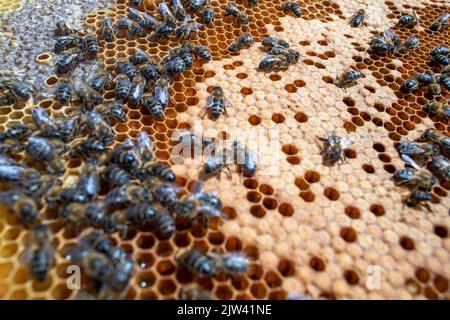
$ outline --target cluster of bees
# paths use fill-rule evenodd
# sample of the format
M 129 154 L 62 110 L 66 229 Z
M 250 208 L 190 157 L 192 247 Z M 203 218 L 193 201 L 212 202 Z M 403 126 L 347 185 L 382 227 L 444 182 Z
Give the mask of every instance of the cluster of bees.
M 424 131 L 417 141 L 406 141 L 402 142 L 397 146 L 397 150 L 402 158 L 408 166 L 408 168 L 397 170 L 394 174 L 393 179 L 396 185 L 405 187 L 411 191 L 404 200 L 404 203 L 409 206 L 422 205 L 431 211 L 427 201 L 433 200 L 430 192 L 432 188 L 437 181 L 446 182 L 450 181 L 450 137 L 440 133 L 433 129 L 429 128 Z M 428 172 L 421 168 L 428 168 Z

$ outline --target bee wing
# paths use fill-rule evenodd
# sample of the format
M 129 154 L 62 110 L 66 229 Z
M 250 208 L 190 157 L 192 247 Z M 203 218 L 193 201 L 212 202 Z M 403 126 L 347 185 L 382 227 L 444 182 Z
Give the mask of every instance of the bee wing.
M 410 166 L 416 170 L 420 170 L 420 166 L 409 156 L 405 154 L 402 154 L 401 157 L 406 164 Z
M 142 49 L 138 47 L 139 48 L 136 48 L 137 53 L 138 53 L 147 57 L 150 62 L 151 59 L 148 53 Z
M 354 137 L 352 136 L 344 136 L 341 140 L 341 145 L 343 149 L 345 149 L 351 146 L 355 141 Z
M 211 108 L 213 104 L 214 98 L 214 96 L 212 95 L 210 95 L 207 100 L 206 103 L 206 108 Z
M 227 108 L 232 107 L 232 103 L 231 102 L 227 97 L 223 96 L 224 103 L 224 107 Z

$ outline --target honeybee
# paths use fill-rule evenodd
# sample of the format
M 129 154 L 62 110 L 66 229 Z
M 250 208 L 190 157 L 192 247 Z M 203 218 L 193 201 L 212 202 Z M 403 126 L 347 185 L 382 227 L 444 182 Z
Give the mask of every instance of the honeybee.
M 240 142 L 238 141 L 234 141 L 233 144 L 233 148 L 235 155 L 236 163 L 242 165 L 243 170 L 242 171 L 246 176 L 250 176 L 251 177 L 255 175 L 257 168 L 257 162 L 253 154 L 249 151 L 247 147 Z
M 137 70 L 135 66 L 131 63 L 125 60 L 119 60 L 116 64 L 117 68 L 120 72 L 124 74 L 131 80 L 137 75 Z
M 80 235 L 80 244 L 84 246 L 90 247 L 96 251 L 105 255 L 115 263 L 118 263 L 127 257 L 127 253 L 120 247 L 114 246 L 107 236 L 103 231 L 97 230 L 90 230 Z
M 332 165 L 336 163 L 341 160 L 343 162 L 347 161 L 345 155 L 344 150 L 350 146 L 354 142 L 352 137 L 346 136 L 342 138 L 338 136 L 332 134 L 328 134 L 326 138 L 322 138 L 318 137 L 318 139 L 324 143 L 323 149 L 320 154 L 323 155 L 324 163 L 327 164 Z
M 83 140 L 77 143 L 72 147 L 70 152 L 70 156 L 75 158 L 77 157 L 81 157 L 88 158 L 95 157 L 102 154 L 106 152 L 106 148 L 105 144 L 100 141 L 93 138 Z
M 399 152 L 401 156 L 408 164 L 412 164 L 414 168 L 420 167 L 416 161 L 419 161 L 419 164 L 422 164 L 426 162 L 433 156 L 437 155 L 439 152 L 439 148 L 437 145 L 428 143 L 422 143 L 405 141 L 400 143 L 397 147 L 397 151 Z
M 67 36 L 75 34 L 79 32 L 73 28 L 69 27 L 63 19 L 58 19 L 55 26 L 54 34 L 56 37 L 61 36 Z
M 86 126 L 91 130 L 90 134 L 100 140 L 103 144 L 107 146 L 111 145 L 114 141 L 115 135 L 114 131 L 104 119 L 98 111 L 92 110 L 93 111 L 88 111 L 84 114 L 85 122 Z
M 146 187 L 135 185 L 130 184 L 117 187 L 109 192 L 106 196 L 105 200 L 105 204 L 109 206 L 110 205 L 131 203 L 148 202 L 152 202 L 153 198 L 151 193 Z
M 364 74 L 359 71 L 355 70 L 352 70 L 344 72 L 334 80 L 334 84 L 338 87 L 344 89 L 342 90 L 346 91 L 346 88 L 356 85 L 358 79 L 364 78 L 365 76 Z
M 50 141 L 45 138 L 36 136 L 32 136 L 28 138 L 28 143 L 25 148 L 26 153 L 33 157 L 37 160 L 46 163 L 50 172 L 58 175 L 62 175 L 65 170 L 63 163 L 58 157 L 61 152 L 65 151 L 64 146 L 58 146 L 55 141 Z
M 160 163 L 155 163 L 147 162 L 143 167 L 142 180 L 145 180 L 149 175 L 157 178 L 165 182 L 175 182 L 176 178 L 176 177 L 173 171 L 168 167 L 164 164 Z
M 229 47 L 228 46 L 228 50 L 232 52 L 236 52 L 240 50 L 243 47 L 252 45 L 254 43 L 254 39 L 248 33 L 244 33 L 231 43 Z
M 0 132 L 0 142 L 11 139 L 11 140 L 15 140 L 20 141 L 28 137 L 32 132 L 31 128 L 30 128 L 24 124 L 16 124 L 14 125 L 3 132 Z
M 76 47 L 80 45 L 80 38 L 77 36 L 71 35 L 67 35 L 69 36 L 60 36 L 55 38 L 54 51 L 56 54 L 60 54 L 66 50 L 72 48 Z
M 434 48 L 429 51 L 431 52 L 429 52 L 431 56 L 442 55 L 446 55 L 450 54 L 450 48 L 447 47 L 442 45 L 438 45 L 440 46 L 434 47 Z
M 47 226 L 40 224 L 33 228 L 31 240 L 28 249 L 26 249 L 26 255 L 30 255 L 26 258 L 29 259 L 29 268 L 30 272 L 33 278 L 40 282 L 46 281 L 50 267 L 51 268 L 53 261 L 54 250 L 53 239 L 53 235 L 51 231 Z
M 185 71 L 186 67 L 185 63 L 183 59 L 177 55 L 169 55 L 162 60 L 161 63 L 163 67 L 164 73 L 169 75 L 171 76 L 177 74 L 182 73 Z
M 182 41 L 191 40 L 192 35 L 194 35 L 203 25 L 200 23 L 194 22 L 190 22 L 184 24 L 177 29 L 175 33 L 176 33 L 176 35 L 177 39 Z
M 277 47 L 273 47 L 271 50 L 277 49 L 276 54 L 270 54 L 264 57 L 262 61 L 260 62 L 259 67 L 260 70 L 264 70 L 269 73 L 272 69 L 287 68 L 291 65 L 298 62 L 300 57 L 300 54 L 294 50 L 289 48 L 285 49 Z M 272 53 L 276 53 L 273 50 Z
M 105 102 L 102 96 L 99 92 L 95 90 L 90 87 L 85 83 L 77 80 L 74 85 L 75 89 L 75 93 L 78 101 L 76 102 L 82 107 L 82 111 L 88 110 L 92 110 L 96 106 Z
M 140 131 L 137 136 L 138 140 L 138 145 L 139 153 L 142 159 L 147 162 L 151 161 L 153 158 L 153 144 L 147 132 L 145 131 Z
M 128 184 L 130 181 L 130 176 L 127 171 L 120 167 L 116 165 L 112 164 L 109 164 L 102 172 L 102 178 L 106 181 L 110 183 L 115 186 L 118 186 Z
M 168 40 L 169 35 L 171 35 L 174 31 L 175 33 L 175 27 L 169 24 L 167 24 L 163 23 L 159 25 L 155 31 L 149 38 L 149 39 L 151 42 L 155 42 L 162 38 L 167 38 Z
M 73 89 L 74 91 L 73 85 L 71 79 L 70 79 L 66 77 L 61 77 L 55 90 L 55 98 L 61 105 L 65 105 L 67 102 L 71 102 L 73 94 Z
M 442 91 L 442 89 L 440 83 L 437 81 L 434 82 L 428 85 L 428 89 L 431 94 L 435 96 L 437 95 L 441 95 Z
M 60 187 L 63 183 L 52 175 L 42 174 L 38 171 L 33 169 L 26 169 L 22 174 L 22 178 L 20 181 L 21 186 L 25 194 L 34 198 L 39 199 L 45 196 L 50 189 L 54 187 Z
M 211 115 L 214 119 L 216 119 L 223 113 L 227 114 L 226 109 L 227 108 L 232 106 L 231 102 L 225 97 L 223 90 L 221 87 L 215 86 L 217 87 L 213 87 L 213 89 L 209 97 L 206 102 L 206 107 L 205 116 L 208 111 L 209 111 Z
M 166 212 L 165 213 L 157 215 L 153 221 L 152 222 L 153 227 L 156 235 L 159 239 L 164 240 L 168 239 L 173 236 L 176 230 L 175 221 L 171 214 L 170 214 Z
M 431 66 L 441 65 L 446 66 L 450 64 L 450 58 L 448 55 L 438 54 L 436 55 L 431 57 L 429 64 Z
M 430 116 L 435 117 L 442 121 L 448 121 L 450 117 L 450 107 L 448 101 L 444 100 L 440 100 L 442 101 L 426 104 L 423 108 L 423 110 L 429 114 Z
M 83 273 L 90 278 L 98 281 L 102 284 L 106 283 L 111 276 L 113 271 L 113 267 L 110 262 L 110 261 L 106 255 L 96 251 L 93 249 L 85 245 L 80 245 L 71 251 L 70 256 L 71 260 L 82 269 Z
M 188 47 L 195 56 L 206 62 L 208 62 L 212 60 L 211 54 L 210 53 L 208 49 L 208 47 L 201 45 L 188 45 Z
M 198 284 L 193 283 L 191 284 L 185 285 L 181 287 L 179 297 L 180 300 L 211 300 L 213 299 L 212 294 L 211 292 L 199 286 Z
M 194 64 L 194 63 L 191 51 L 190 50 L 186 45 L 184 45 L 172 51 L 172 55 L 177 56 L 182 59 L 184 63 L 186 68 L 192 68 Z
M 102 39 L 106 42 L 113 42 L 115 38 L 115 33 L 114 31 L 112 19 L 108 17 L 104 17 L 101 24 L 101 31 L 100 31 Z
M 427 202 L 432 200 L 432 196 L 428 192 L 419 190 L 409 192 L 408 196 L 403 199 L 403 203 L 410 207 L 420 206 L 424 206 L 427 210 L 431 212 L 431 208 Z
M 161 77 L 157 83 L 154 88 L 154 97 L 158 100 L 164 110 L 166 108 L 171 100 L 169 91 L 170 83 L 168 79 L 164 77 Z
M 18 141 L 14 140 L 6 140 L 8 141 L 0 142 L 0 154 L 12 155 L 15 154 L 22 152 L 24 149 L 23 145 Z
M 404 169 L 399 169 L 395 172 L 393 177 L 394 181 L 397 186 L 403 186 L 413 191 L 418 190 L 426 191 L 430 191 L 432 187 L 436 182 L 435 178 L 428 173 L 424 171 L 416 172 L 411 169 L 408 168 Z
M 150 80 L 154 82 L 157 81 L 161 74 L 160 70 L 159 70 L 157 62 L 156 62 L 152 60 L 147 64 L 142 65 L 139 69 L 140 73 L 147 79 L 145 80 Z
M 31 117 L 36 127 L 41 131 L 43 131 L 47 133 L 47 135 L 52 135 L 50 134 L 52 131 L 55 132 L 54 135 L 57 135 L 57 126 L 55 122 L 50 117 L 49 113 L 44 109 L 40 107 L 38 107 L 31 110 Z
M 134 261 L 130 258 L 124 258 L 114 266 L 112 273 L 106 284 L 107 285 L 107 289 L 101 292 L 100 298 L 105 297 L 110 298 L 108 297 L 119 295 L 119 297 L 124 293 L 129 284 L 130 280 L 133 276 L 135 271 L 134 268 Z M 110 292 L 111 290 L 112 294 Z
M 166 25 L 170 25 L 171 27 L 175 27 L 177 22 L 176 21 L 176 20 L 168 6 L 165 2 L 161 2 L 158 6 L 158 10 L 163 20 L 163 23 Z
M 96 106 L 95 110 L 99 112 L 109 123 L 111 118 L 112 118 L 120 122 L 126 122 L 128 118 L 127 117 L 125 110 L 123 108 L 122 101 L 118 100 L 120 101 L 115 101 L 108 104 L 103 104 Z
M 33 225 L 38 217 L 38 211 L 36 203 L 32 198 L 27 196 L 23 193 L 19 191 L 4 191 L 0 193 L 0 203 L 15 213 L 20 220 L 26 225 Z
M 450 91 L 450 75 L 445 74 L 441 74 L 441 75 L 437 77 L 438 82 L 442 85 L 441 86 L 445 88 L 445 90 Z
M 427 168 L 439 179 L 450 179 L 450 161 L 445 157 L 441 155 L 440 155 L 433 157 L 431 161 L 428 164 Z
M 25 168 L 20 165 L 16 164 L 15 162 L 8 158 L 2 155 L 0 155 L 0 182 L 14 182 L 19 181 L 22 179 L 22 175 L 25 170 Z
M 165 207 L 170 207 L 174 206 L 177 202 L 177 194 L 178 188 L 168 184 L 164 183 L 157 182 L 155 177 L 146 179 L 144 182 L 152 191 L 155 199 Z
M 206 5 L 210 3 L 210 0 L 189 0 L 189 9 L 191 12 L 195 12 Z
M 107 158 L 108 162 L 124 167 L 128 168 L 133 167 L 141 167 L 141 159 L 139 155 L 136 150 L 136 147 L 133 141 L 127 140 L 123 143 L 118 145 L 108 154 Z
M 90 200 L 96 197 L 100 189 L 100 183 L 96 160 L 89 160 L 84 163 L 82 168 L 76 188 L 83 191 L 87 195 Z
M 119 74 L 115 79 L 115 89 L 116 97 L 123 100 L 127 98 L 130 92 L 131 88 L 131 82 L 129 78 L 124 74 Z
M 213 8 L 209 7 L 206 7 L 203 11 L 202 15 L 202 19 L 203 23 L 207 25 L 211 24 L 214 20 L 215 16 L 215 12 Z
M 130 62 L 135 65 L 138 65 L 146 63 L 150 63 L 151 59 L 147 53 L 143 50 L 139 48 L 137 48 L 136 51 L 137 52 L 129 57 L 129 62 Z
M 186 13 L 181 0 L 172 0 L 173 13 L 175 17 L 179 22 L 183 22 L 186 18 Z
M 410 53 L 413 50 L 418 48 L 420 44 L 420 41 L 415 37 L 409 37 L 403 43 L 402 42 L 397 50 L 397 52 L 398 52 L 402 54 Z
M 430 26 L 430 30 L 433 31 L 439 31 L 443 29 L 448 27 L 449 23 L 450 15 L 450 13 L 446 12 L 439 16 Z
M 94 76 L 94 77 L 90 82 L 90 87 L 94 90 L 99 91 L 97 92 L 102 92 L 112 84 L 112 75 L 105 71 L 103 71 L 98 74 Z
M 409 93 L 413 91 L 418 89 L 419 87 L 418 81 L 415 79 L 411 78 L 405 80 L 402 86 L 402 88 L 405 92 Z
M 232 15 L 235 19 L 236 18 L 238 22 L 242 25 L 245 25 L 249 23 L 249 19 L 247 14 L 245 12 L 241 12 L 235 5 L 231 4 L 230 4 L 226 7 L 225 11 L 227 12 L 223 15 L 226 16 Z
M 68 53 L 63 55 L 57 60 L 56 65 L 56 69 L 55 71 L 58 76 L 71 74 L 82 60 L 82 56 L 80 52 L 74 51 L 76 52 Z
M 141 103 L 156 119 L 161 119 L 164 115 L 164 109 L 159 100 L 154 97 L 151 93 L 146 93 L 142 96 Z
M 13 103 L 23 103 L 29 100 L 32 96 L 32 92 L 35 90 L 32 84 L 24 81 L 10 80 L 5 81 L 0 78 L 0 90 L 3 90 L 3 93 L 8 100 Z
M 436 78 L 434 74 L 428 73 L 419 73 L 421 74 L 417 74 L 415 77 L 419 83 L 428 85 L 434 83 L 436 80 Z
M 274 48 L 272 47 L 276 47 L 289 48 L 290 47 L 289 43 L 282 39 L 274 37 L 267 37 L 262 39 L 261 44 L 265 47 Z
M 216 273 L 213 261 L 209 255 L 196 249 L 189 250 L 183 251 L 177 254 L 176 260 L 180 266 L 189 270 L 202 276 L 206 276 L 210 277 Z
M 443 155 L 447 157 L 448 158 L 450 158 L 450 137 L 440 133 L 433 129 L 429 128 L 422 133 L 421 137 L 420 137 L 422 141 L 424 141 L 438 144 L 441 149 Z
M 349 24 L 353 27 L 358 27 L 363 24 L 366 17 L 366 14 L 364 9 L 359 9 L 349 20 Z
M 81 42 L 81 47 L 84 53 L 85 53 L 84 56 L 90 59 L 94 59 L 96 58 L 99 51 L 99 44 L 97 38 L 93 35 L 88 35 L 84 36 Z
M 412 14 L 408 14 L 404 15 L 401 16 L 398 22 L 399 25 L 402 26 L 410 28 L 413 28 L 419 25 L 419 20 L 417 17 L 415 10 L 412 10 Z
M 139 102 L 146 89 L 146 81 L 143 75 L 142 74 L 138 74 L 132 81 L 130 91 L 128 95 L 128 102 L 129 102 L 131 106 L 136 106 Z M 124 116 L 126 116 L 125 113 Z
M 213 257 L 216 272 L 219 271 L 231 276 L 242 275 L 246 273 L 248 269 L 249 261 L 248 257 L 244 253 L 238 252 L 226 252 L 228 253 L 220 254 L 213 253 L 209 254 Z
M 401 45 L 401 41 L 397 34 L 392 30 L 389 29 L 384 31 L 382 36 L 377 36 L 371 40 L 369 52 L 375 53 L 376 54 L 393 53 L 397 52 L 400 45 Z
M 187 197 L 177 202 L 174 207 L 174 211 L 176 215 L 176 219 L 182 219 L 186 226 L 190 226 L 197 222 L 201 223 L 206 229 L 209 226 L 210 220 L 215 218 L 222 217 L 222 212 L 219 210 L 222 208 L 222 204 L 220 200 L 215 196 L 211 194 L 202 192 Z
M 223 149 L 215 154 L 208 157 L 203 167 L 202 172 L 207 175 L 212 174 L 217 174 L 220 180 L 220 174 L 224 168 L 228 169 L 227 174 L 228 179 L 231 179 L 231 173 L 229 167 L 233 162 L 230 155 L 231 151 L 227 149 Z
M 295 16 L 300 17 L 302 16 L 302 11 L 300 5 L 296 2 L 292 2 L 289 1 L 282 3 L 281 7 L 283 11 L 292 12 Z

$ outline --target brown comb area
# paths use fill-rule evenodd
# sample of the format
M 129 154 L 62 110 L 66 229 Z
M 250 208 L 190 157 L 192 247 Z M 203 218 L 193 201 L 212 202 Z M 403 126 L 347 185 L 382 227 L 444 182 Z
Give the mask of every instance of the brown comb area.
M 216 129 L 218 138 L 244 139 L 253 130 L 277 130 L 279 142 L 277 166 L 260 162 L 255 177 L 243 177 L 234 169 L 231 180 L 213 178 L 203 181 L 205 190 L 216 192 L 224 202 L 226 218 L 217 228 L 179 231 L 170 240 L 160 241 L 148 229 L 130 233 L 125 241 L 114 235 L 116 242 L 130 252 L 137 263 L 135 277 L 125 297 L 131 299 L 177 298 L 183 284 L 196 280 L 220 299 L 285 299 L 289 294 L 298 293 L 318 298 L 399 299 L 425 298 L 430 299 L 449 298 L 450 256 L 449 184 L 437 185 L 433 191 L 432 212 L 402 206 L 401 200 L 406 191 L 395 186 L 390 179 L 395 170 L 404 166 L 395 149 L 395 143 L 401 140 L 414 140 L 425 128 L 433 126 L 441 132 L 448 133 L 449 125 L 429 118 L 422 110 L 422 105 L 438 99 L 421 90 L 406 95 L 399 91 L 403 81 L 417 73 L 428 71 L 429 50 L 438 45 L 449 45 L 450 30 L 430 33 L 427 26 L 448 8 L 444 1 L 433 4 L 411 1 L 357 4 L 352 1 L 299 1 L 304 16 L 298 18 L 282 13 L 280 0 L 259 0 L 259 5 L 251 7 L 243 0 L 232 1 L 250 16 L 250 24 L 241 27 L 232 17 L 223 17 L 225 1 L 210 1 L 217 14 L 214 24 L 200 30 L 192 43 L 208 45 L 214 60 L 209 63 L 196 62 L 195 67 L 174 78 L 171 83 L 172 100 L 162 121 L 157 121 L 143 108 L 127 106 L 128 123 L 114 126 L 119 141 L 135 136 L 144 129 L 152 136 L 158 160 L 173 165 L 171 153 L 174 142 L 171 138 L 175 130 L 192 129 L 199 123 L 206 129 Z M 76 241 L 76 234 L 58 224 L 54 212 L 43 207 L 44 222 L 52 224 L 57 246 L 56 260 L 46 282 L 41 284 L 31 280 L 26 267 L 18 261 L 27 244 L 27 232 L 3 209 L 0 214 L 0 299 L 44 298 L 65 299 L 75 296 L 66 286 L 68 262 L 64 259 L 65 253 Z M 243 277 L 202 279 L 177 268 L 174 253 L 185 248 L 225 251 L 244 250 L 252 259 L 250 271 Z M 286 40 L 302 54 L 301 61 L 286 71 L 266 74 L 255 69 L 265 54 L 259 42 L 264 36 L 275 36 Z M 114 43 L 103 44 L 99 57 L 111 71 L 117 59 L 126 58 L 140 48 L 159 60 L 179 44 L 168 39 L 150 45 L 146 37 L 131 41 L 119 37 Z M 421 47 L 408 55 L 379 57 L 365 54 L 370 38 L 392 27 L 403 40 L 412 35 L 420 39 Z M 323 165 L 317 138 L 332 132 L 341 136 L 351 133 L 356 142 L 345 152 L 348 162 L 331 167 Z M 215 84 L 222 87 L 234 106 L 217 120 L 201 119 L 206 99 Z M 177 184 L 186 192 L 191 191 L 199 178 L 200 165 L 188 159 L 172 167 L 177 174 Z M 30 107 L 3 107 L 0 111 L 0 132 L 20 121 L 30 122 Z M 345 92 L 333 85 L 334 77 L 350 68 L 362 70 L 366 77 Z M 104 15 L 117 19 L 126 15 L 127 4 L 121 0 L 112 11 L 88 14 L 86 26 L 97 32 Z M 226 48 L 242 32 L 248 32 L 257 40 L 253 46 L 238 53 L 229 53 Z M 412 30 L 394 27 L 402 13 L 414 8 L 420 20 L 420 27 Z M 361 7 L 367 8 L 367 26 L 355 29 L 348 26 L 348 18 Z M 79 174 L 81 162 L 74 160 L 67 162 L 67 170 L 62 179 L 68 184 Z M 49 99 L 38 104 L 53 115 L 66 114 L 68 109 Z M 380 287 L 372 290 L 365 284 L 372 281 L 371 266 L 380 272 Z M 145 1 L 145 10 L 155 12 L 158 1 Z M 58 79 L 51 75 L 46 81 L 52 88 Z M 112 101 L 115 92 L 107 91 L 104 98 Z

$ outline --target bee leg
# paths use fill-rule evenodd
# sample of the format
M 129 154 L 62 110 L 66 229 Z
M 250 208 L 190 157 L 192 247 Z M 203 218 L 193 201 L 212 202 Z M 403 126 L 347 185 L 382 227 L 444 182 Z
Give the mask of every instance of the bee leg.
M 225 167 L 227 170 L 226 175 L 227 173 L 227 178 L 228 180 L 232 180 L 232 175 L 230 167 L 228 165 Z
M 204 119 L 208 112 L 208 108 L 207 110 L 206 108 L 202 116 L 200 117 L 203 119 Z

